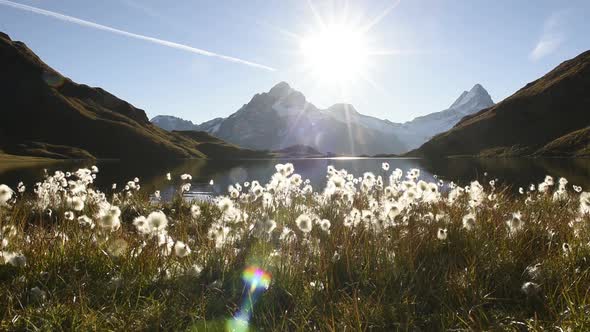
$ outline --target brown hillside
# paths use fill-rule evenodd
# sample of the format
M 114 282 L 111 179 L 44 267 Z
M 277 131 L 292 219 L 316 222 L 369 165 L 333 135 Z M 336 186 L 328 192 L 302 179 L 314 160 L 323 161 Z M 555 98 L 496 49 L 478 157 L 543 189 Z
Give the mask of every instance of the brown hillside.
M 417 150 L 410 153 L 410 155 L 429 156 L 468 155 L 503 156 L 541 155 L 549 151 L 541 149 L 547 144 L 561 137 L 590 125 L 590 50 L 574 58 L 563 63 L 541 78 L 528 84 L 511 96 L 495 106 L 463 119 L 452 129 L 436 136 Z

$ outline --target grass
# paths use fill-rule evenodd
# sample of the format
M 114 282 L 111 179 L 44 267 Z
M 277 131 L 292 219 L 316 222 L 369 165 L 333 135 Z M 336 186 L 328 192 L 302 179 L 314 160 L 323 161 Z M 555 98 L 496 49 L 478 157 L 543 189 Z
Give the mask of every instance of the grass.
M 7 154 L 0 150 L 0 171 L 5 171 L 25 166 L 43 164 L 49 164 L 57 161 L 56 160 L 47 158 L 26 156 L 15 155 Z
M 255 200 L 220 198 L 207 202 L 186 202 L 179 194 L 170 201 L 159 201 L 149 194 L 136 189 L 107 191 L 104 199 L 93 190 L 87 175 L 69 178 L 77 184 L 85 183 L 86 199 L 82 211 L 73 211 L 66 197 L 85 196 L 72 185 L 59 191 L 54 177 L 46 179 L 47 187 L 58 190 L 45 202 L 30 190 L 12 196 L 0 210 L 5 264 L 0 264 L 0 330 L 224 330 L 226 323 L 241 307 L 247 290 L 241 276 L 243 269 L 253 265 L 272 274 L 271 285 L 256 301 L 249 326 L 256 331 L 295 330 L 349 331 L 374 330 L 587 330 L 590 326 L 590 257 L 588 216 L 580 212 L 588 202 L 567 185 L 549 185 L 546 193 L 530 190 L 521 195 L 515 189 L 474 184 L 450 204 L 449 197 L 461 192 L 461 188 L 439 192 L 435 184 L 427 188 L 415 178 L 414 186 L 395 178 L 389 192 L 369 175 L 344 189 L 311 195 L 290 171 L 281 170 Z M 157 221 L 148 215 L 161 210 L 169 221 L 162 232 L 152 230 L 143 236 L 133 223 L 138 216 L 148 216 L 148 224 Z M 105 220 L 112 206 L 120 208 L 120 228 L 110 230 Z M 64 216 L 69 211 L 92 218 L 97 227 L 91 228 Z M 304 233 L 295 221 L 303 214 L 314 220 L 311 232 Z M 475 215 L 475 226 L 465 229 L 463 219 L 469 212 Z M 241 197 L 257 187 L 252 184 L 240 192 L 231 187 L 229 192 Z M 189 246 L 192 252 L 186 256 L 175 248 L 179 241 Z M 324 218 L 331 222 L 328 233 L 315 222 Z M 522 225 L 506 223 L 520 210 Z M 330 171 L 330 183 L 338 183 L 341 173 Z M 351 217 L 353 208 L 363 211 L 361 220 Z M 27 263 L 9 258 L 15 253 L 24 255 Z M 437 238 L 440 228 L 448 230 L 446 239 Z M 565 190 L 560 199 L 553 199 L 553 191 Z M 229 232 L 220 238 L 220 227 L 228 227 Z M 398 216 L 389 209 L 393 204 L 401 211 Z M 276 228 L 267 227 L 269 218 L 276 222 Z M 291 230 L 290 237 L 284 237 L 286 226 Z M 163 232 L 169 238 L 161 245 Z M 532 282 L 525 291 L 523 285 Z

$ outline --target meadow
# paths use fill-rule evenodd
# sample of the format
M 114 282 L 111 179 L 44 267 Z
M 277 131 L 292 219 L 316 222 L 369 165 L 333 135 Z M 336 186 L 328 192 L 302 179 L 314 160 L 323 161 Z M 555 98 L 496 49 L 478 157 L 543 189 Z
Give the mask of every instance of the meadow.
M 179 189 L 172 200 L 163 200 L 159 192 L 145 192 L 138 178 L 101 192 L 92 185 L 99 173 L 97 167 L 49 174 L 32 188 L 0 186 L 0 330 L 113 330 L 274 331 L 511 330 L 516 331 L 537 330 L 577 331 L 590 329 L 590 229 L 589 225 L 590 193 L 562 178 L 547 177 L 526 188 L 500 186 L 491 178 L 462 187 L 446 181 L 424 182 L 418 169 L 394 170 L 385 162 L 381 172 L 358 174 L 327 167 L 325 188 L 314 188 L 289 164 L 279 164 L 269 183 L 247 182 L 230 185 L 226 195 L 203 201 L 187 201 L 182 194 L 191 188 L 191 174 L 161 174 Z

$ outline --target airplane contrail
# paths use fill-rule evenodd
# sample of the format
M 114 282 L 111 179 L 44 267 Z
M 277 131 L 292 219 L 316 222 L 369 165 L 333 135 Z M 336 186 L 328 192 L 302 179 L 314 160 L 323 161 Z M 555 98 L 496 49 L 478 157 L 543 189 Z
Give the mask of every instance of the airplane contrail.
M 14 8 L 54 18 L 60 20 L 100 30 L 106 31 L 133 38 L 146 41 L 168 47 L 182 50 L 201 55 L 219 58 L 225 60 L 246 65 L 271 71 L 276 71 L 276 69 L 268 66 L 229 56 L 216 53 L 182 44 L 134 33 L 118 29 L 66 15 L 51 11 L 6 0 L 0 0 L 0 5 L 5 5 Z

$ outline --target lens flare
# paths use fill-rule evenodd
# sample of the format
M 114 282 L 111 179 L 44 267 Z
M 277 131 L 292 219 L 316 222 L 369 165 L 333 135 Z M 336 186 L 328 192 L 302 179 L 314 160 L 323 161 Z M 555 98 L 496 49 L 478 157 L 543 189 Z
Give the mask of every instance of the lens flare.
M 226 331 L 237 332 L 244 332 L 249 330 L 249 321 L 252 315 L 253 307 L 260 295 L 269 288 L 271 280 L 271 275 L 267 272 L 255 266 L 247 267 L 242 274 L 242 279 L 245 285 L 242 303 L 240 309 L 232 319 L 228 320 L 226 327 Z
M 263 270 L 253 266 L 254 267 L 249 267 L 243 272 L 242 277 L 243 281 L 251 286 L 250 291 L 251 292 L 255 291 L 258 288 L 263 288 L 265 291 L 270 285 L 271 275 Z
M 45 71 L 42 75 L 43 80 L 50 86 L 54 88 L 58 88 L 62 86 L 65 82 L 65 78 L 59 74 L 55 72 Z

